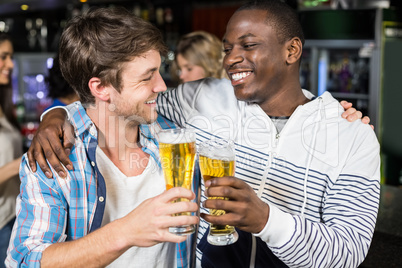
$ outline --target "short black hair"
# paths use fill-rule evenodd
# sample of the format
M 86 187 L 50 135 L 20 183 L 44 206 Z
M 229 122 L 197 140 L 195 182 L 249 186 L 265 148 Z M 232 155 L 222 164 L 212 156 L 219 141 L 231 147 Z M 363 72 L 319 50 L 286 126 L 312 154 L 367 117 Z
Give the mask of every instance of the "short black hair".
M 271 25 L 277 34 L 280 43 L 283 43 L 297 36 L 301 41 L 304 46 L 305 39 L 304 35 L 297 11 L 289 5 L 283 1 L 279 0 L 257 0 L 253 1 L 250 1 L 238 8 L 236 12 L 244 10 L 263 10 L 268 12 L 266 20 L 267 24 Z

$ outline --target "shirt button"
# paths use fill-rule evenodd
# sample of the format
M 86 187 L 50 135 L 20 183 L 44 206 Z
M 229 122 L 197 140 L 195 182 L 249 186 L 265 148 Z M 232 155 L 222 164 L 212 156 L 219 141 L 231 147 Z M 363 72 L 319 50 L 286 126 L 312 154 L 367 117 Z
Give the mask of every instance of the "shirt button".
M 95 162 L 93 161 L 91 161 L 91 164 L 94 168 L 95 166 Z
M 104 201 L 104 197 L 102 196 L 99 197 L 99 202 L 103 202 Z
M 95 133 L 94 126 L 92 126 L 89 131 L 92 136 L 95 136 Z

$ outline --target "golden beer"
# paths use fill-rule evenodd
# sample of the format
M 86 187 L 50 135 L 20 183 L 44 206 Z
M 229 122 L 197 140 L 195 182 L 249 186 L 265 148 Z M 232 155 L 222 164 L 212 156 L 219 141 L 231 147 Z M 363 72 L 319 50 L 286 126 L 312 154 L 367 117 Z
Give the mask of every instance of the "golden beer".
M 171 129 L 161 130 L 158 134 L 159 149 L 161 164 L 164 175 L 167 190 L 168 190 L 174 187 L 182 187 L 191 190 L 192 186 L 193 174 L 196 154 L 195 133 L 189 129 L 179 128 L 177 129 Z M 179 235 L 188 235 L 194 233 L 195 229 L 195 225 L 184 225 L 182 226 L 175 226 L 169 227 L 169 232 Z M 177 216 L 181 215 L 190 216 L 191 212 L 184 212 L 171 215 L 173 216 Z M 181 201 L 189 202 L 190 200 L 183 198 L 178 198 L 172 202 L 183 202 Z
M 168 190 L 174 187 L 182 187 L 191 190 L 194 166 L 195 161 L 196 147 L 195 142 L 193 142 L 174 144 L 165 143 L 159 142 L 159 148 L 161 163 L 165 179 L 166 185 L 166 189 Z M 180 198 L 174 201 L 176 202 L 185 201 L 189 201 L 188 199 Z M 188 211 L 187 213 L 182 213 L 179 215 L 191 215 Z
M 199 163 L 204 183 L 214 177 L 234 176 L 235 170 L 235 163 L 234 159 L 228 160 L 215 159 L 201 155 L 199 157 Z M 234 226 L 226 225 L 218 225 L 210 224 L 210 233 L 213 235 L 223 235 L 232 234 L 235 230 Z M 226 211 L 222 210 L 210 209 L 210 214 L 215 216 L 224 215 Z M 209 197 L 209 199 L 223 199 L 228 200 L 228 198 L 222 197 Z

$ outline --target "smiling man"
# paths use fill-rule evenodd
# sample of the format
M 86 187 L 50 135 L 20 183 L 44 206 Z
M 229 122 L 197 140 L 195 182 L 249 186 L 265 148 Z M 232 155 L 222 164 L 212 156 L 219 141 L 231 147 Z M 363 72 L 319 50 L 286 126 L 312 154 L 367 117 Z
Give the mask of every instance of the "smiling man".
M 234 140 L 236 149 L 236 170 L 235 177 L 214 178 L 203 185 L 203 211 L 197 248 L 198 265 L 204 267 L 356 267 L 364 260 L 370 245 L 376 221 L 379 199 L 380 158 L 378 142 L 372 129 L 358 120 L 352 123 L 340 118 L 344 108 L 327 92 L 316 98 L 300 88 L 299 69 L 304 39 L 302 29 L 296 12 L 280 0 L 251 1 L 237 10 L 228 23 L 223 40 L 225 55 L 223 64 L 231 81 L 211 79 L 184 84 L 172 91 L 160 95 L 158 109 L 159 113 L 183 125 L 194 127 L 197 131 L 199 141 L 218 138 Z M 237 227 L 240 239 L 234 244 L 222 247 L 212 246 L 207 243 L 208 222 L 220 225 L 232 225 Z M 208 214 L 208 208 L 226 210 L 226 215 L 214 216 Z M 227 196 L 230 200 L 210 199 L 206 200 L 206 196 Z
M 195 128 L 198 142 L 213 139 L 230 139 L 234 141 L 236 153 L 236 177 L 215 178 L 202 185 L 203 219 L 200 223 L 197 245 L 197 267 L 356 267 L 364 260 L 371 242 L 377 215 L 379 196 L 379 144 L 370 126 L 358 120 L 351 123 L 342 118 L 343 107 L 327 92 L 317 98 L 307 91 L 301 89 L 299 78 L 299 69 L 304 39 L 296 11 L 279 0 L 267 0 L 247 3 L 236 11 L 228 23 L 223 41 L 225 54 L 224 65 L 230 80 L 209 78 L 181 85 L 176 89 L 158 95 L 158 112 L 181 126 Z M 41 126 L 30 150 L 32 157 L 35 153 L 40 166 L 46 169 L 46 163 L 42 154 L 44 150 L 57 171 L 64 172 L 59 159 L 66 165 L 71 161 L 65 157 L 58 137 L 70 132 L 63 129 L 64 117 L 62 109 L 58 109 L 60 119 L 54 114 L 52 119 L 47 115 Z M 209 222 L 216 224 L 236 226 L 239 236 L 238 241 L 232 245 L 219 247 L 208 244 L 207 238 Z M 219 216 L 208 215 L 209 208 L 226 210 L 226 214 Z M 206 196 L 228 196 L 229 200 L 206 200 Z M 52 152 L 52 145 L 59 152 L 58 159 Z M 69 148 L 68 140 L 64 138 L 64 145 Z M 33 156 L 31 166 L 35 168 Z
M 17 199 L 17 219 L 14 226 L 6 262 L 7 267 L 105 267 L 176 267 L 176 243 L 184 241 L 186 237 L 169 233 L 168 228 L 175 225 L 197 224 L 198 216 L 173 217 L 172 214 L 189 211 L 194 212 L 198 206 L 192 202 L 171 203 L 178 198 L 194 199 L 194 192 L 181 188 L 175 188 L 165 191 L 165 184 L 159 161 L 157 145 L 150 128 L 158 129 L 155 101 L 159 92 L 166 91 L 166 86 L 159 72 L 161 56 L 166 50 L 160 32 L 149 23 L 122 9 L 95 9 L 72 19 L 63 32 L 60 43 L 60 63 L 62 74 L 78 94 L 85 107 L 78 102 L 70 106 L 70 116 L 75 129 L 75 145 L 69 154 L 74 170 L 68 173 L 66 179 L 56 176 L 49 180 L 40 168 L 35 173 L 30 169 L 24 156 L 20 173 L 22 191 Z

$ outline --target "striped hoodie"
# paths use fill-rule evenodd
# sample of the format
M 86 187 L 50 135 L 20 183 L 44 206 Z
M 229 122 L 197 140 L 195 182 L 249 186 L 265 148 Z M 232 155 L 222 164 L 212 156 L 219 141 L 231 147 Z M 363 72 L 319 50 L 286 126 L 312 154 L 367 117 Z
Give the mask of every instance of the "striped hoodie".
M 359 120 L 351 123 L 341 118 L 342 106 L 327 92 L 296 109 L 280 133 L 278 133 L 272 121 L 258 105 L 237 100 L 234 94 L 233 88 L 227 79 L 206 79 L 184 84 L 159 96 L 158 101 L 159 113 L 182 126 L 195 128 L 198 142 L 214 138 L 232 139 L 235 143 L 236 159 L 236 171 L 235 176 L 247 182 L 254 190 L 258 197 L 270 206 L 269 218 L 264 229 L 260 233 L 254 234 L 239 231 L 239 240 L 233 245 L 221 247 L 212 246 L 207 243 L 208 223 L 201 219 L 199 230 L 196 262 L 199 267 L 357 267 L 364 259 L 368 252 L 375 226 L 379 203 L 380 183 L 380 166 L 379 145 L 376 137 L 370 126 L 364 124 Z M 313 97 L 308 91 L 303 92 L 309 99 Z M 201 202 L 207 198 L 202 193 Z M 202 212 L 208 213 L 207 209 L 201 208 Z

